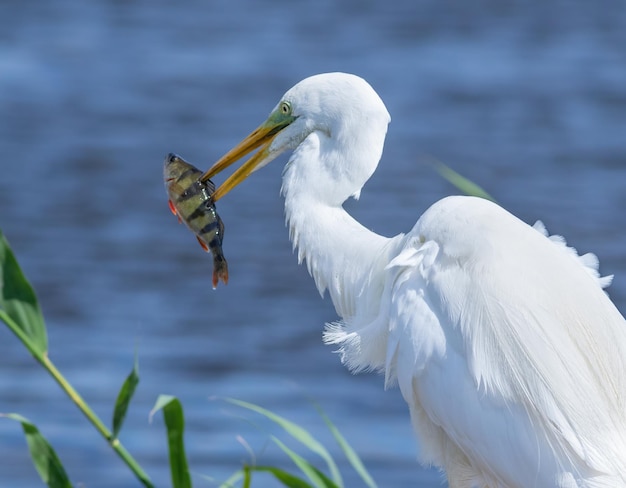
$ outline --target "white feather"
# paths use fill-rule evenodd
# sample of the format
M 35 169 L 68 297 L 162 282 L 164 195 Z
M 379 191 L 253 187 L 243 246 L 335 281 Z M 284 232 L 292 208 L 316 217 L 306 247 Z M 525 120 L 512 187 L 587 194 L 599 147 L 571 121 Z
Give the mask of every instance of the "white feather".
M 341 204 L 351 196 L 357 196 L 380 160 L 389 116 L 382 101 L 365 81 L 352 75 L 333 73 L 307 78 L 286 93 L 284 100 L 291 104 L 295 121 L 276 136 L 276 147 L 295 149 L 282 176 L 289 233 L 300 262 L 304 260 L 321 293 L 328 290 L 341 321 L 326 326 L 325 342 L 338 345 L 342 360 L 352 371 L 375 370 L 385 373 L 385 386 L 397 381 L 410 410 L 412 423 L 419 439 L 421 460 L 445 469 L 451 488 L 574 488 L 626 487 L 626 322 L 603 290 L 612 278 L 599 276 L 597 258 L 592 253 L 579 256 L 560 236 L 549 236 L 541 221 L 531 227 L 493 203 L 472 197 L 448 197 L 428 208 L 408 234 L 388 239 L 369 231 L 347 214 Z

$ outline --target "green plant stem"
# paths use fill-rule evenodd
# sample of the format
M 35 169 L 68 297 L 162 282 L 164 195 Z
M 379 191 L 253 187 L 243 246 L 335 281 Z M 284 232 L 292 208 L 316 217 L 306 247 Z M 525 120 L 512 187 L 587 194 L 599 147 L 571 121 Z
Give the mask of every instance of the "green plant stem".
M 5 311 L 0 309 L 0 319 L 5 322 L 12 331 L 25 346 L 37 361 L 44 367 L 81 411 L 107 441 L 112 448 L 127 465 L 146 488 L 155 488 L 149 477 L 116 437 L 115 439 L 111 432 L 72 386 L 59 371 L 49 358 L 46 352 L 40 351 L 33 343 L 27 335 L 12 319 Z

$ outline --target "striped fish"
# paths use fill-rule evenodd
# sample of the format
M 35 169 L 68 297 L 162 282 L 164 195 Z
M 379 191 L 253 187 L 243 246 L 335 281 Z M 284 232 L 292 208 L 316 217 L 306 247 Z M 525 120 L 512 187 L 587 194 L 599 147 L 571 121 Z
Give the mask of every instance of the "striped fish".
M 164 174 L 165 184 L 169 200 L 169 207 L 173 214 L 191 230 L 204 250 L 212 253 L 214 266 L 212 281 L 214 290 L 220 279 L 225 285 L 228 281 L 228 266 L 222 251 L 222 245 L 224 233 L 224 225 L 215 208 L 211 196 L 215 190 L 215 186 L 209 179 L 205 182 L 200 181 L 203 172 L 171 152 L 165 159 L 164 166 Z

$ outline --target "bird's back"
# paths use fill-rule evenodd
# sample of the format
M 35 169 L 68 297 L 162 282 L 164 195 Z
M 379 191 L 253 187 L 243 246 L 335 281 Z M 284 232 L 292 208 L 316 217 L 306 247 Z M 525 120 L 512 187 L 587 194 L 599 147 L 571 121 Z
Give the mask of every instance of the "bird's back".
M 428 309 L 402 324 L 405 332 L 414 342 L 423 328 L 424 319 L 437 347 L 412 347 L 423 355 L 405 359 L 406 365 L 396 365 L 401 383 L 409 383 L 413 392 L 403 392 L 421 413 L 445 432 L 447 438 L 480 470 L 503 486 L 621 486 L 626 484 L 626 322 L 601 288 L 593 269 L 583 264 L 594 262 L 588 257 L 582 259 L 562 242 L 555 242 L 489 201 L 468 197 L 449 197 L 431 207 L 407 236 L 407 247 L 401 253 L 425 254 L 418 266 L 396 266 L 399 285 L 392 295 L 399 301 L 414 297 L 413 306 Z M 421 371 L 415 371 L 415 364 L 421 364 Z
M 391 240 L 382 259 L 389 264 L 371 273 L 370 286 L 380 298 L 378 314 L 358 314 L 328 328 L 325 337 L 327 343 L 339 344 L 343 362 L 354 371 L 373 369 L 384 371 L 387 383 L 397 382 L 410 408 L 413 425 L 418 435 L 421 461 L 445 468 L 451 488 L 547 488 L 606 488 L 626 485 L 626 322 L 601 288 L 607 281 L 598 277 L 595 255 L 579 256 L 561 240 L 547 237 L 540 227 L 532 228 L 490 201 L 469 197 L 448 197 L 429 208 L 409 233 Z

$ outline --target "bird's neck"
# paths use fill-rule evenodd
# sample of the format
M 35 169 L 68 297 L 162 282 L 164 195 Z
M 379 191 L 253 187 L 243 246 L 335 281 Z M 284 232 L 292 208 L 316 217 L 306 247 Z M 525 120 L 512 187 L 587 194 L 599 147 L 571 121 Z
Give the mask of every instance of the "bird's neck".
M 283 183 L 286 218 L 292 244 L 298 251 L 298 262 L 306 261 L 309 272 L 314 279 L 317 287 L 321 294 L 327 289 L 338 315 L 347 320 L 357 313 L 368 313 L 355 308 L 357 300 L 375 277 L 384 272 L 385 256 L 391 240 L 367 229 L 348 214 L 341 205 L 331 204 L 323 201 L 306 189 L 298 188 L 298 184 L 286 174 Z M 370 303 L 372 307 L 376 308 L 378 304 Z

